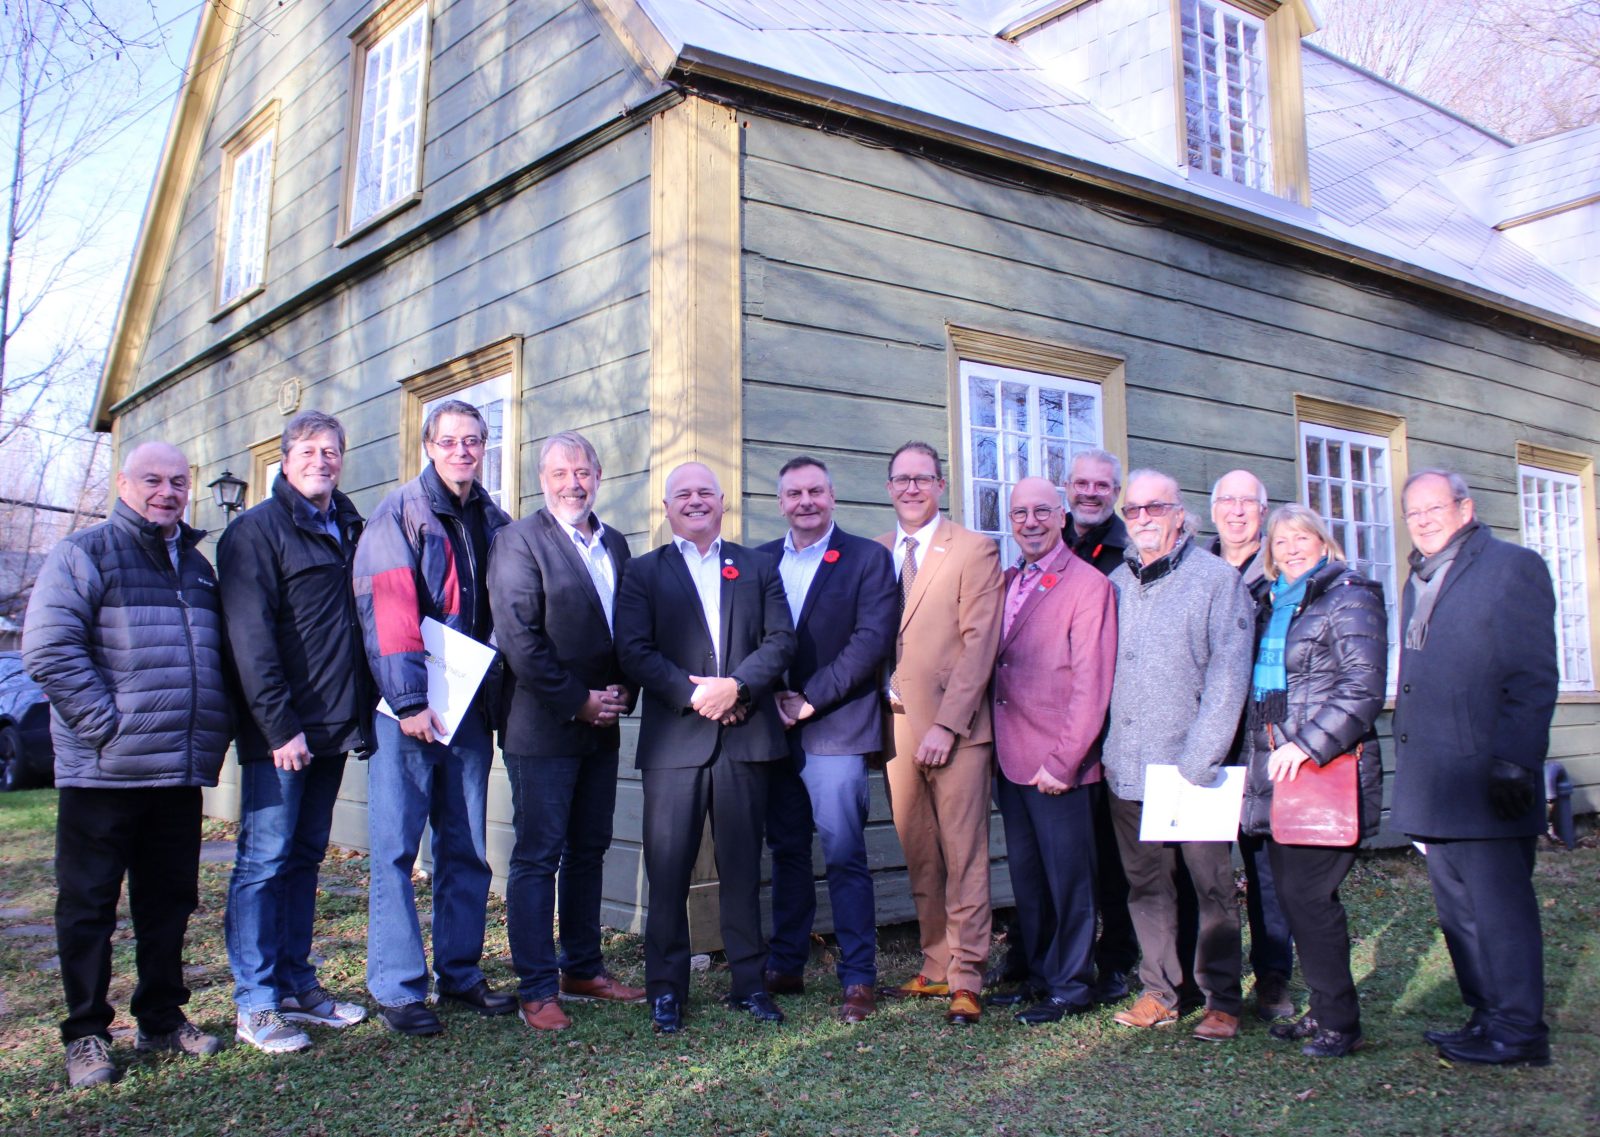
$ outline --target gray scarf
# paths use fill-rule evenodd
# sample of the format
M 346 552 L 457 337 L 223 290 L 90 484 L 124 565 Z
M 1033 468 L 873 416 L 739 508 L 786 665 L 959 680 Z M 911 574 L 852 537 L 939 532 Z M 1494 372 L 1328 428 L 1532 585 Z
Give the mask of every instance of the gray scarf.
M 1457 531 L 1442 549 L 1430 556 L 1424 556 L 1414 548 L 1408 559 L 1412 569 L 1410 584 L 1415 596 L 1415 605 L 1404 634 L 1404 645 L 1406 649 L 1419 650 L 1424 647 L 1432 612 L 1448 570 L 1469 536 L 1481 528 L 1481 523 L 1475 520 Z

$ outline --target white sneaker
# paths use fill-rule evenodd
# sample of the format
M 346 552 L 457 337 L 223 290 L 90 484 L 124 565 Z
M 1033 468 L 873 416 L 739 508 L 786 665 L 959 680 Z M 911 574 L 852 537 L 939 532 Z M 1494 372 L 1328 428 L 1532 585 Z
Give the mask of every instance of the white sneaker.
M 367 1017 L 367 1010 L 359 1004 L 337 1001 L 320 985 L 296 996 L 283 997 L 280 1001 L 280 1014 L 287 1020 L 340 1029 L 359 1023 Z
M 268 1054 L 290 1053 L 307 1049 L 312 1045 L 312 1040 L 305 1032 L 286 1023 L 278 1011 L 270 1008 L 248 1013 L 240 1012 L 237 1018 L 236 1038 Z

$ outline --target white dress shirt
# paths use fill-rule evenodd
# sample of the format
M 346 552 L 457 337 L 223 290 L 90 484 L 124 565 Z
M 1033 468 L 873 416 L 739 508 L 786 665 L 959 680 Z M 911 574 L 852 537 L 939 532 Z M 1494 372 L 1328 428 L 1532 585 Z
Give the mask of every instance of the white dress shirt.
M 720 634 L 721 630 L 721 609 L 720 598 L 722 582 L 721 538 L 714 539 L 703 558 L 692 541 L 674 536 L 674 543 L 684 559 L 698 595 L 710 637 L 719 675 L 722 669 Z
M 892 551 L 896 578 L 898 580 L 902 570 L 905 552 L 904 541 L 907 536 L 913 537 L 917 543 L 915 550 L 915 568 L 920 572 L 925 562 L 926 555 L 932 542 L 934 535 L 943 518 L 936 513 L 932 520 L 916 532 L 909 534 L 897 523 L 895 545 Z
M 779 568 L 793 623 L 798 627 L 805 600 L 830 542 L 834 526 L 830 523 L 828 530 L 815 542 L 804 549 L 797 549 L 794 544 L 792 531 L 784 538 L 784 549 Z
M 603 543 L 604 525 L 591 515 L 594 525 L 594 533 L 590 536 L 559 518 L 555 518 L 574 542 L 598 593 L 608 625 L 614 631 L 614 604 L 616 585 L 616 571 L 611 555 Z

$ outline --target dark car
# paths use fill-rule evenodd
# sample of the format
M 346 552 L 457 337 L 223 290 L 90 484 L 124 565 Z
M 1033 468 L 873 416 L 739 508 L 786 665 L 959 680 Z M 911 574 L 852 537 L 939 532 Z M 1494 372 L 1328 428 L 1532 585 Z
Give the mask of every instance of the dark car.
M 50 734 L 50 709 L 47 697 L 25 672 L 19 652 L 0 652 L 0 792 L 53 784 L 53 747 Z

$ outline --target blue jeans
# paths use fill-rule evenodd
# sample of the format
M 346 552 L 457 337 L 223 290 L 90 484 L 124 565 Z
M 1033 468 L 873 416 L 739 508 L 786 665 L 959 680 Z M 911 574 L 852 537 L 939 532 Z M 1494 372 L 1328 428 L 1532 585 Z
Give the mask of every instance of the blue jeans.
M 491 873 L 486 856 L 486 792 L 493 751 L 491 738 L 478 716 L 470 711 L 449 744 L 423 743 L 404 735 L 394 718 L 377 715 L 378 748 L 368 763 L 368 819 L 371 868 L 370 880 L 367 979 L 373 998 L 387 1008 L 423 1001 L 428 996 L 428 966 L 416 909 L 412 875 L 425 823 L 432 826 L 433 884 L 433 968 L 443 992 L 467 991 L 485 978 L 480 967 Z
M 316 986 L 316 973 L 309 960 L 315 914 L 318 872 L 327 848 L 335 804 L 341 784 L 347 756 L 340 754 L 316 756 L 302 771 L 279 770 L 270 759 L 240 764 L 240 824 L 225 916 L 225 932 L 229 963 L 235 979 L 234 999 L 241 1013 L 277 1008 L 282 997 L 297 995 Z
M 865 756 L 808 754 L 792 744 L 790 758 L 771 763 L 766 836 L 772 859 L 771 905 L 773 925 L 767 969 L 786 975 L 802 975 L 809 953 L 809 940 L 816 908 L 811 836 L 814 829 L 821 839 L 830 904 L 841 957 L 836 971 L 841 985 L 876 984 L 876 932 L 874 886 L 867 860 L 864 830 L 870 806 Z
M 512 960 L 519 979 L 518 997 L 525 1002 L 556 996 L 560 971 L 579 979 L 593 979 L 603 971 L 599 926 L 604 856 L 611 843 L 619 761 L 617 751 L 584 756 L 540 757 L 507 753 L 503 756 L 512 791 L 515 839 L 507 885 L 508 931 Z M 558 878 L 561 921 L 559 962 L 551 934 L 557 905 Z

